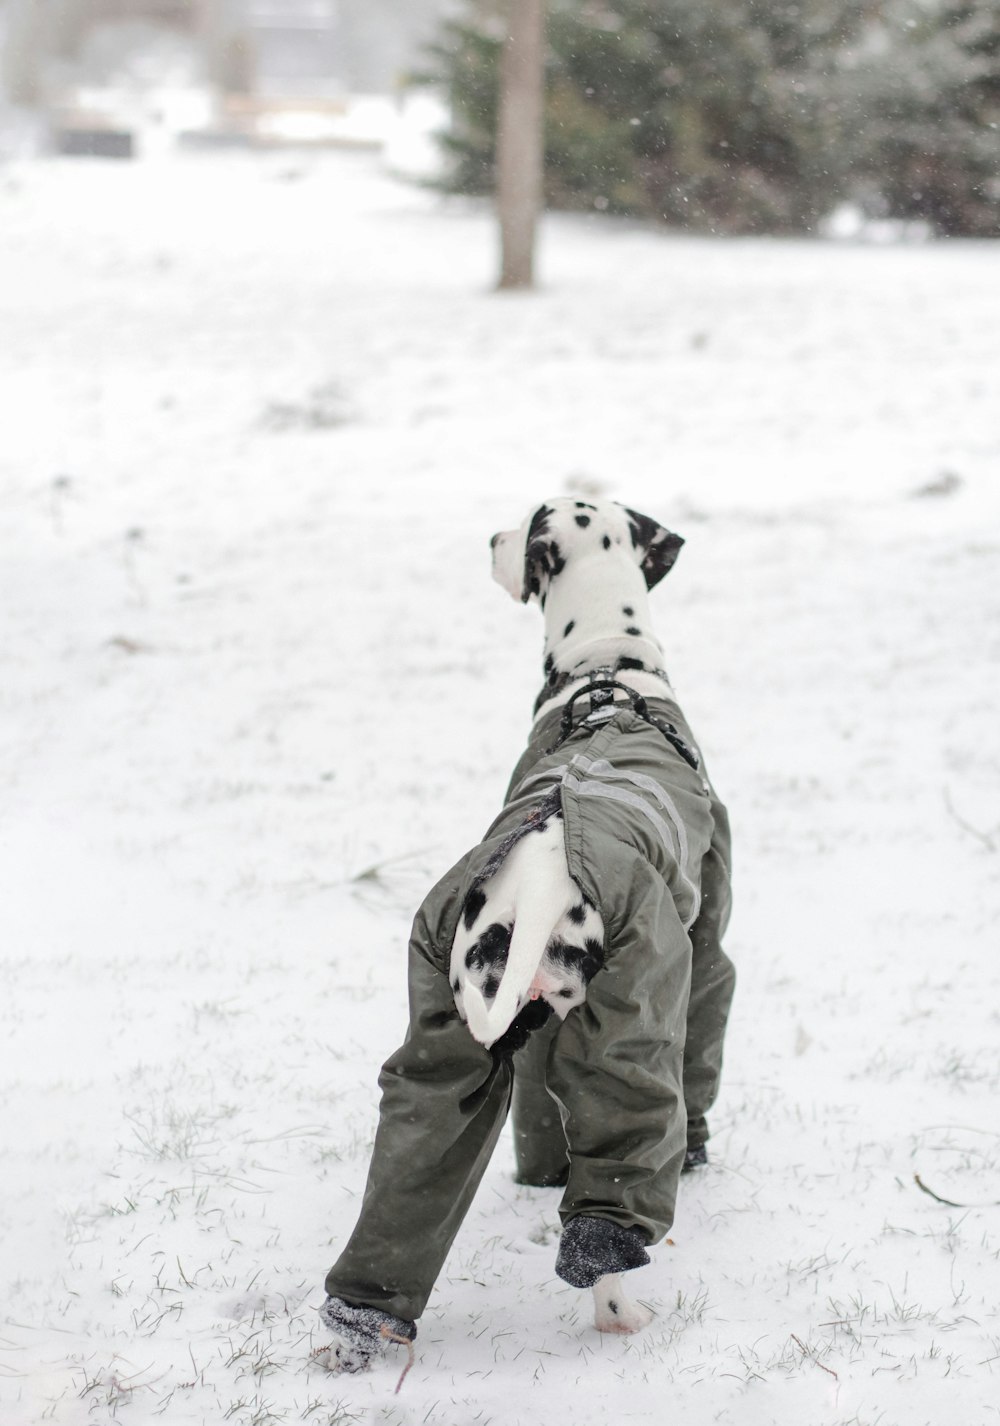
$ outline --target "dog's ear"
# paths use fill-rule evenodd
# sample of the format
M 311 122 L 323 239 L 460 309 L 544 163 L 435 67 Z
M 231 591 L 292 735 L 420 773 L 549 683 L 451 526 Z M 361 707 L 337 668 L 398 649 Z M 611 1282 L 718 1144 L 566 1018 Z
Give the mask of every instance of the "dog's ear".
M 491 540 L 493 578 L 516 600 L 527 603 L 532 594 L 541 598 L 553 569 L 553 553 L 551 543 L 547 537 L 549 517 L 554 513 L 551 507 L 540 505 L 519 530 L 495 534 Z
M 682 537 L 660 525 L 652 518 L 624 506 L 628 519 L 633 546 L 643 551 L 640 566 L 648 588 L 653 588 L 673 567 L 684 541 Z
M 519 530 L 496 533 L 490 541 L 492 553 L 492 576 L 508 593 L 514 600 L 521 601 L 524 573 L 523 544 Z

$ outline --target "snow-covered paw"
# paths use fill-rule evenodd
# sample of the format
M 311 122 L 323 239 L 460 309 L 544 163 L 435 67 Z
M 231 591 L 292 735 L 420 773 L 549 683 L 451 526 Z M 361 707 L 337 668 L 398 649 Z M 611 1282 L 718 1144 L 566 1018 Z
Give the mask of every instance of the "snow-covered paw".
M 356 1373 L 366 1370 L 376 1358 L 381 1356 L 391 1342 L 411 1343 L 417 1334 L 415 1324 L 375 1308 L 355 1305 L 334 1297 L 328 1297 L 319 1309 L 320 1318 L 333 1334 L 333 1340 L 319 1348 L 316 1355 L 322 1358 L 328 1370 L 337 1373 Z
M 334 1373 L 355 1373 L 364 1371 L 370 1366 L 374 1353 L 364 1350 L 356 1343 L 337 1333 L 331 1342 L 325 1344 L 316 1351 L 315 1355 L 325 1368 Z M 380 1347 L 376 1345 L 375 1352 L 379 1351 Z
M 556 1273 L 563 1281 L 580 1288 L 594 1287 L 603 1279 L 646 1265 L 650 1262 L 641 1231 L 636 1227 L 625 1228 L 616 1222 L 595 1216 L 580 1215 L 570 1220 L 562 1230 L 555 1267 Z
M 653 1319 L 653 1313 L 643 1305 L 632 1301 L 624 1291 L 621 1276 L 617 1274 L 610 1274 L 601 1278 L 593 1287 L 595 1310 L 595 1327 L 602 1332 L 627 1335 L 642 1331 Z

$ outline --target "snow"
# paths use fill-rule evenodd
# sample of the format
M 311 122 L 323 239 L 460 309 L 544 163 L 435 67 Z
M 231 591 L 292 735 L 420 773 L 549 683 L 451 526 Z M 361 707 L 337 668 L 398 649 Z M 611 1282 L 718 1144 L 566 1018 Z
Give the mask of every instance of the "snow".
M 395 97 L 380 95 L 353 95 L 335 108 L 320 110 L 306 102 L 301 109 L 287 108 L 261 113 L 256 124 L 256 132 L 262 138 L 304 143 L 333 143 L 344 147 L 354 145 L 369 147 L 379 152 L 385 165 L 395 174 L 422 178 L 435 176 L 441 169 L 441 153 L 435 135 L 447 126 L 447 110 L 438 98 L 428 91 L 410 91 Z
M 370 154 L 169 156 L 140 165 L 64 160 L 10 164 L 0 173 L 2 698 L 2 1301 L 0 1399 L 4 1426 L 53 1421 L 487 1423 L 632 1420 L 879 1426 L 994 1422 L 1000 1397 L 1000 1207 L 944 1207 L 913 1181 L 963 1205 L 1000 1201 L 998 620 L 1000 287 L 990 244 L 869 244 L 681 238 L 596 216 L 547 220 L 538 296 L 494 296 L 494 231 L 488 209 L 391 181 Z M 541 622 L 489 581 L 487 542 L 543 496 L 600 491 L 661 517 L 689 542 L 652 603 L 673 679 L 734 817 L 737 863 L 731 950 L 741 974 L 708 1170 L 684 1179 L 672 1239 L 629 1284 L 659 1315 L 637 1338 L 598 1336 L 584 1294 L 554 1279 L 558 1193 L 514 1187 L 504 1140 L 422 1322 L 414 1368 L 395 1397 L 400 1361 L 349 1379 L 322 1370 L 321 1281 L 355 1219 L 377 1110 L 376 1071 L 405 1028 L 404 948 L 422 892 L 493 820 L 540 680 Z

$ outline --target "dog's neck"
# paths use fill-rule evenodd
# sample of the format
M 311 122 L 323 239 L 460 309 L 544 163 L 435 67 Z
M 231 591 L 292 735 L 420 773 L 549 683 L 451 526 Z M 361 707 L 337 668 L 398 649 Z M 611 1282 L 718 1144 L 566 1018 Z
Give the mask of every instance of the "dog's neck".
M 544 670 L 550 686 L 609 666 L 654 672 L 662 669 L 663 649 L 653 632 L 646 581 L 640 569 L 626 558 L 610 560 L 604 555 L 573 560 L 552 580 L 546 592 L 544 608 L 545 628 Z

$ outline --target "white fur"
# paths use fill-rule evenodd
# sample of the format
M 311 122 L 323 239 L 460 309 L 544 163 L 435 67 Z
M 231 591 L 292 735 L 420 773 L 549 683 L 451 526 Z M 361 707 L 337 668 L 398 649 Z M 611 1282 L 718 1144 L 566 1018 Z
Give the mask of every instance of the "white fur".
M 470 930 L 461 925 L 453 943 L 451 962 L 451 982 L 459 981 L 462 989 L 456 993 L 474 1038 L 488 1046 L 501 1036 L 528 1000 L 548 944 L 565 914 L 580 898 L 579 890 L 568 874 L 561 819 L 553 818 L 542 831 L 532 832 L 517 842 L 497 874 L 486 884 L 487 907 Z M 467 979 L 465 953 L 489 920 L 514 925 L 506 966 L 498 992 L 489 1007 L 478 988 Z
M 628 1335 L 640 1331 L 652 1321 L 654 1314 L 642 1304 L 634 1303 L 625 1292 L 620 1274 L 609 1274 L 599 1279 L 592 1289 L 595 1309 L 595 1325 L 600 1332 Z
M 662 667 L 663 648 L 653 632 L 648 590 L 640 565 L 641 556 L 632 543 L 628 516 L 624 508 L 610 501 L 590 502 L 590 523 L 584 531 L 574 525 L 578 502 L 567 497 L 544 502 L 553 513 L 549 524 L 568 557 L 565 569 L 547 586 L 544 610 L 546 654 L 551 654 L 556 672 L 584 677 L 590 670 L 611 665 L 624 653 L 640 659 L 651 668 Z M 517 529 L 495 535 L 492 546 L 492 571 L 494 579 L 518 602 L 523 596 L 526 541 L 534 512 Z M 663 679 L 644 671 L 625 670 L 617 675 L 619 681 L 650 697 L 663 692 Z M 627 606 L 634 611 L 629 621 L 642 630 L 642 638 L 624 635 L 622 610 Z M 570 696 L 568 690 L 543 706 L 546 713 Z M 606 551 L 602 544 L 605 535 L 611 543 Z M 564 631 L 572 621 L 573 627 L 568 636 Z
M 500 533 L 493 537 L 492 548 L 492 577 L 517 601 L 521 601 L 524 573 L 524 559 L 525 541 L 530 517 L 519 530 Z
M 580 672 L 610 664 L 625 651 L 656 667 L 663 661 L 663 649 L 652 633 L 648 593 L 643 575 L 626 550 L 619 546 L 568 559 L 567 567 L 549 588 L 544 613 L 546 650 L 553 654 L 557 671 Z M 624 616 L 621 611 L 626 605 L 634 610 L 632 619 L 644 632 L 644 638 L 623 637 Z M 575 626 L 567 636 L 562 631 L 571 620 Z M 614 523 L 609 520 L 608 529 L 614 529 Z

